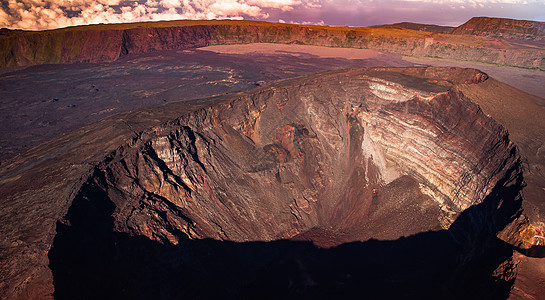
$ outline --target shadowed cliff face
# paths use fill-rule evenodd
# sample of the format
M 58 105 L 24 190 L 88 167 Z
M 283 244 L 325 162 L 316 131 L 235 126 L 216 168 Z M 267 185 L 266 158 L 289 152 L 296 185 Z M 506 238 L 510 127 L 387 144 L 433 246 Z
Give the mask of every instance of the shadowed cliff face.
M 249 242 L 239 243 L 209 239 L 188 239 L 184 233 L 178 232 L 179 244 L 160 243 L 141 236 L 118 231 L 113 216 L 118 208 L 103 190 L 107 179 L 96 173 L 94 179 L 83 187 L 62 223 L 58 224 L 53 248 L 49 255 L 50 267 L 53 272 L 56 299 L 95 299 L 99 298 L 166 299 L 178 298 L 193 299 L 307 299 L 352 298 L 356 297 L 390 299 L 408 298 L 413 299 L 506 299 L 514 279 L 511 247 L 492 236 L 485 226 L 476 226 L 475 218 L 482 218 L 482 222 L 494 222 L 498 218 L 488 213 L 499 205 L 492 197 L 463 213 L 453 225 L 453 229 L 422 233 L 406 238 L 393 241 L 372 241 L 347 243 L 331 249 L 318 248 L 310 243 L 293 241 Z M 518 189 L 501 189 L 502 196 L 516 196 Z
M 445 68 L 378 68 L 331 72 L 284 81 L 206 101 L 214 104 L 202 107 L 159 126 L 136 133 L 93 166 L 90 175 L 82 175 L 85 183 L 66 196 L 64 212 L 58 207 L 55 237 L 49 257 L 56 297 L 70 299 L 84 291 L 91 298 L 111 296 L 146 298 L 152 295 L 164 298 L 183 295 L 190 298 L 206 298 L 220 295 L 230 298 L 253 298 L 268 290 L 267 298 L 365 294 L 389 297 L 506 297 L 513 278 L 510 247 L 494 236 L 519 214 L 522 177 L 520 158 L 506 131 L 486 115 L 457 89 L 458 84 L 482 84 L 488 77 L 477 70 Z M 392 241 L 344 244 L 351 241 L 366 241 L 373 238 Z M 327 250 L 301 241 L 311 241 L 322 247 L 338 246 Z M 163 106 L 170 113 L 180 105 Z M 420 284 L 429 281 L 431 289 Z
M 109 196 L 118 208 L 115 213 L 116 225 L 122 230 L 160 241 L 177 243 L 175 235 L 164 223 L 193 237 L 240 241 L 290 238 L 316 227 L 343 233 L 369 218 L 380 205 L 372 202 L 392 202 L 401 195 L 389 191 L 399 185 L 414 193 L 429 210 L 430 228 L 420 228 L 414 233 L 442 225 L 446 229 L 461 211 L 482 201 L 507 173 L 518 164 L 519 157 L 505 130 L 483 114 L 480 109 L 451 87 L 451 83 L 423 79 L 415 76 L 435 77 L 441 74 L 419 74 L 423 69 L 406 69 L 405 73 L 388 69 L 325 74 L 315 79 L 302 79 L 294 84 L 281 84 L 257 90 L 241 97 L 194 113 L 143 137 L 133 145 L 122 147 L 101 167 Z M 411 223 L 418 224 L 418 213 L 406 213 L 412 222 L 393 239 L 410 233 Z M 478 82 L 486 79 L 486 74 L 469 72 L 464 80 Z
M 50 258 L 58 298 L 70 298 L 83 289 L 93 297 L 112 295 L 145 298 L 147 294 L 167 298 L 180 295 L 192 298 L 222 296 L 229 298 L 254 297 L 268 291 L 265 297 L 311 297 L 323 294 L 352 296 L 360 294 L 390 297 L 505 297 L 513 278 L 510 248 L 493 236 L 519 212 L 521 179 L 519 157 L 506 132 L 452 86 L 452 82 L 480 83 L 487 75 L 473 71 L 415 69 L 382 69 L 328 73 L 265 87 L 193 113 L 143 135 L 135 142 L 120 148 L 99 165 L 79 193 L 64 220 L 59 223 Z M 393 240 L 416 234 L 407 240 L 359 243 L 323 250 L 303 242 L 273 241 L 287 239 L 312 241 L 318 245 L 330 247 L 345 242 L 373 238 Z M 437 288 L 419 288 L 415 278 Z M 440 230 L 435 233 L 418 234 L 429 230 Z M 207 290 L 210 283 L 218 290 Z

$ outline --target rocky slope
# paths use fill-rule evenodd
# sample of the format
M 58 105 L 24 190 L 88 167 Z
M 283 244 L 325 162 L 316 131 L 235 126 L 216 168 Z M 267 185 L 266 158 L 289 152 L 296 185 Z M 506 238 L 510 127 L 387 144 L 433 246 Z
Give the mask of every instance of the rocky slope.
M 53 290 L 57 298 L 90 297 L 173 297 L 206 298 L 221 295 L 228 298 L 254 298 L 270 289 L 269 297 L 310 297 L 318 295 L 356 295 L 434 297 L 505 297 L 514 278 L 511 248 L 494 236 L 520 214 L 522 179 L 521 159 L 506 130 L 484 114 L 458 87 L 484 84 L 487 75 L 472 69 L 438 68 L 377 68 L 329 72 L 275 83 L 247 91 L 186 103 L 179 103 L 115 116 L 40 146 L 0 169 L 2 239 L 2 294 L 11 299 L 48 296 Z M 330 247 L 349 241 L 364 241 L 371 238 L 393 241 L 345 244 L 326 251 L 304 242 L 285 241 L 292 238 Z M 507 232 L 508 237 L 517 236 L 517 229 Z M 415 280 L 438 288 L 421 287 Z
M 205 48 L 190 50 L 170 50 L 130 55 L 111 63 L 91 64 L 43 65 L 0 75 L 0 115 L 5 117 L 0 119 L 0 163 L 45 141 L 117 113 L 174 102 L 183 101 L 254 87 L 259 80 L 267 82 L 330 70 L 360 67 L 391 66 L 413 66 L 397 56 L 373 52 L 372 57 L 348 59 L 340 58 L 322 58 L 309 54 L 300 54 L 310 47 L 331 51 L 324 47 L 259 43 L 250 45 L 222 46 L 218 47 L 244 47 L 249 50 L 257 45 L 271 49 L 271 54 L 250 53 L 242 55 L 214 53 Z M 372 50 L 338 48 L 337 51 L 368 52 Z M 281 47 L 292 52 L 275 53 L 275 48 Z
M 495 38 L 536 41 L 545 41 L 545 22 L 530 21 L 501 18 L 475 17 L 465 23 L 454 29 L 453 34 L 457 34 L 483 36 Z
M 401 23 L 388 24 L 384 25 L 372 26 L 370 27 L 377 28 L 384 28 L 382 27 L 390 28 L 395 27 L 408 29 L 413 30 L 432 32 L 439 33 L 450 34 L 457 27 L 443 26 L 428 24 L 424 24 L 408 22 L 399 22 Z
M 323 46 L 374 49 L 398 54 L 414 56 L 425 56 L 476 61 L 545 70 L 544 51 L 538 48 L 485 37 L 474 37 L 434 33 L 397 28 L 358 28 L 305 26 L 245 21 L 171 21 L 167 22 L 101 25 L 84 26 L 38 32 L 32 32 L 4 30 L 0 36 L 0 65 L 5 71 L 15 67 L 51 63 L 98 62 L 113 61 L 129 53 L 141 53 L 160 50 L 193 48 L 211 45 L 250 43 L 290 43 Z

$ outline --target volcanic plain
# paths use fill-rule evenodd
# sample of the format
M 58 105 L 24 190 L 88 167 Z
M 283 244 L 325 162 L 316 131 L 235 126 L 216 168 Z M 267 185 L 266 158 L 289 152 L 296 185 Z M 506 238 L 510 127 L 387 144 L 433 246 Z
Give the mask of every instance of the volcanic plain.
M 102 57 L 92 58 L 93 40 L 76 39 L 86 27 L 39 33 L 1 32 L 12 49 L 0 76 L 0 184 L 2 281 L 0 288 L 6 299 L 51 298 L 234 298 L 298 299 L 363 295 L 376 298 L 537 299 L 544 293 L 544 249 L 538 238 L 545 225 L 545 120 L 545 75 L 539 62 L 541 40 L 521 40 L 535 35 L 499 31 L 469 35 L 423 32 L 392 27 L 381 29 L 344 29 L 263 24 L 258 22 L 198 22 L 172 28 L 172 22 L 88 27 L 109 38 Z M 496 20 L 474 18 L 458 29 L 473 30 Z M 412 45 L 410 53 L 435 53 L 442 57 L 408 57 L 404 45 Z M 35 40 L 54 42 L 53 52 L 33 45 Z M 479 62 L 458 60 L 464 51 Z M 378 50 L 348 48 L 371 44 Z M 512 21 L 513 26 L 527 27 L 529 23 Z M 264 40 L 252 44 L 255 33 Z M 336 48 L 300 44 L 309 42 Z

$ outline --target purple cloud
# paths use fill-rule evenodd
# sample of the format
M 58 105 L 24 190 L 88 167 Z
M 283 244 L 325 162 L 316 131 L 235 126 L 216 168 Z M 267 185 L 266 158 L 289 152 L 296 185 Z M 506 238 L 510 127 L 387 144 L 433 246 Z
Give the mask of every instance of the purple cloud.
M 364 26 L 409 21 L 421 23 L 456 26 L 475 16 L 492 16 L 545 21 L 545 5 L 544 1 L 502 0 L 429 0 L 425 1 L 399 0 L 378 1 L 370 0 L 159 0 L 139 0 L 135 1 L 115 0 L 2 0 L 0 4 L 0 27 L 34 30 L 50 29 L 84 24 L 189 19 L 243 19 L 306 24 L 319 24 L 353 26 Z

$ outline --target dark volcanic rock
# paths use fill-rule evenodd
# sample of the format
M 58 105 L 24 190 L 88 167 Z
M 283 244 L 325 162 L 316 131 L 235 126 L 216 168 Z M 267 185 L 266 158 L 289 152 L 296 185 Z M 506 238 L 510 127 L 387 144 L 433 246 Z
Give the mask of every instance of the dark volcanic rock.
M 501 18 L 477 17 L 470 18 L 470 20 L 456 28 L 452 33 L 455 34 L 460 34 L 482 36 L 497 38 L 520 40 L 545 41 L 545 22 L 530 21 Z
M 506 297 L 513 279 L 510 247 L 494 236 L 520 214 L 522 177 L 520 157 L 506 130 L 489 118 L 457 88 L 461 85 L 478 85 L 487 81 L 487 75 L 472 69 L 439 68 L 377 68 L 330 72 L 267 84 L 252 90 L 185 103 L 178 103 L 115 116 L 42 145 L 0 169 L 2 239 L 2 293 L 9 298 L 37 297 L 53 291 L 58 298 L 152 297 L 225 298 L 286 298 L 367 295 L 390 298 L 429 298 Z M 288 239 L 309 240 L 328 247 L 351 241 L 363 241 L 373 238 L 393 241 L 344 244 L 328 250 Z
M 345 69 L 358 67 L 401 66 L 412 66 L 399 56 L 383 54 L 375 58 L 359 59 L 321 58 L 314 55 L 289 52 L 267 55 L 254 54 L 240 55 L 229 55 L 200 50 L 168 50 L 149 53 L 127 55 L 113 63 L 85 64 L 43 65 L 30 67 L 24 70 L 0 75 L 0 151 L 0 162 L 13 157 L 43 142 L 80 127 L 94 123 L 108 116 L 128 111 L 175 102 L 201 98 L 254 87 L 257 81 L 267 82 L 336 69 Z

